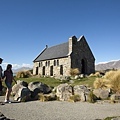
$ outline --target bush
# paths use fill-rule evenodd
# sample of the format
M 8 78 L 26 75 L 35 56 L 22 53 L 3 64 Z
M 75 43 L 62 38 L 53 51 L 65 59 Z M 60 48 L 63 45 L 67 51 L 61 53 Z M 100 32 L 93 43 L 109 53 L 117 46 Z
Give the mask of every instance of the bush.
M 80 95 L 74 95 L 70 96 L 70 97 L 68 101 L 76 102 L 81 100 Z
M 73 76 L 80 74 L 80 72 L 78 68 L 73 68 L 71 69 L 70 70 L 70 75 Z
M 113 76 L 110 77 L 110 82 L 111 86 L 110 86 L 113 91 L 113 92 L 118 93 L 120 93 L 120 70 L 119 70 L 115 72 L 114 72 Z
M 91 77 L 101 77 L 101 76 L 100 72 L 96 72 L 95 74 L 92 73 L 88 76 Z
M 95 80 L 93 85 L 94 85 L 95 88 L 109 88 L 115 93 L 120 93 L 120 70 L 116 71 L 112 71 L 106 72 L 105 76 L 102 78 L 96 78 L 96 80 Z
M 27 78 L 33 75 L 31 73 L 30 71 L 19 71 L 21 72 L 17 72 L 16 77 L 19 78 Z
M 95 103 L 97 99 L 97 98 L 93 93 L 93 91 L 90 91 L 89 98 L 88 102 L 93 103 Z
M 105 89 L 103 88 L 109 88 L 110 81 L 106 79 L 100 78 L 96 78 L 96 79 L 93 84 L 93 85 L 95 89 L 101 88 Z
M 47 95 L 40 93 L 37 95 L 39 96 L 38 99 L 42 102 L 48 101 L 52 101 L 57 100 L 57 96 L 56 95 L 52 93 L 50 94 L 45 94 Z

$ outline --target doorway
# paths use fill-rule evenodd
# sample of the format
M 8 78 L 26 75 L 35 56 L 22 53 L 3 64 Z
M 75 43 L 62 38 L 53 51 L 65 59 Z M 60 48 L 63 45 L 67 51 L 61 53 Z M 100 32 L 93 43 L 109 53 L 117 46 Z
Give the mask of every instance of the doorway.
M 60 65 L 60 75 L 63 75 L 63 65 Z
M 53 76 L 53 66 L 50 66 L 50 76 Z
M 38 67 L 36 67 L 36 75 L 38 75 Z
M 43 66 L 42 75 L 45 75 L 45 66 Z
M 81 74 L 86 74 L 86 63 L 85 59 L 82 59 L 81 62 Z

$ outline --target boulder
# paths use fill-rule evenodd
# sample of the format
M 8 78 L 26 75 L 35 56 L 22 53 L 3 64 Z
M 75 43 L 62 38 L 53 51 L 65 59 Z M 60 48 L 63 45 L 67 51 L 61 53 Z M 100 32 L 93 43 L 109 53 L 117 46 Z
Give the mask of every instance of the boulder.
M 28 83 L 24 81 L 20 80 L 17 80 L 17 84 L 15 84 L 12 88 L 12 95 L 15 95 L 22 86 L 27 87 L 28 85 Z
M 56 90 L 56 94 L 60 101 L 68 101 L 71 95 L 72 97 L 73 93 L 73 89 L 72 86 L 67 84 L 66 82 L 65 84 L 61 84 L 58 86 L 57 86 Z
M 29 83 L 19 80 L 18 79 L 17 84 L 15 84 L 12 88 L 12 95 L 14 96 L 14 100 L 20 101 L 28 101 L 30 99 L 31 95 L 31 93 L 29 89 L 27 88 L 28 84 Z M 25 100 L 23 100 L 23 99 L 24 99 Z
M 74 91 L 74 95 L 79 95 L 81 99 L 81 101 L 88 101 L 89 97 L 90 91 L 85 85 L 76 85 L 76 87 L 75 85 L 73 89 Z
M 120 94 L 115 93 L 117 94 L 113 94 L 110 96 L 110 100 L 113 101 L 119 100 L 120 102 Z
M 41 82 L 31 82 L 28 84 L 28 89 L 29 87 L 30 91 L 32 91 L 32 96 L 33 98 L 37 96 L 39 92 L 40 93 L 47 94 L 51 92 L 51 88 L 47 85 Z
M 94 88 L 93 93 L 97 98 L 103 99 L 107 99 L 109 96 L 109 90 L 107 89 L 97 88 L 99 89 L 95 89 Z
M 15 93 L 14 100 L 20 101 L 21 102 L 22 101 L 23 102 L 31 100 L 31 92 L 27 87 L 21 86 L 16 94 Z

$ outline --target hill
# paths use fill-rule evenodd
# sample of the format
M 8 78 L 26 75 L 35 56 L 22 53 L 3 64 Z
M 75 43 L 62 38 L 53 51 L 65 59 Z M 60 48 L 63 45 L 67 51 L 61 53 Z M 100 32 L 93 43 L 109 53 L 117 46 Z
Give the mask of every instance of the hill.
M 33 69 L 29 67 L 20 67 L 22 68 L 14 69 L 13 68 L 13 73 L 16 73 L 20 71 L 25 71 Z
M 101 70 L 114 69 L 120 69 L 120 60 L 115 60 L 117 61 L 112 61 L 108 62 L 100 63 L 96 65 L 95 66 L 95 70 Z

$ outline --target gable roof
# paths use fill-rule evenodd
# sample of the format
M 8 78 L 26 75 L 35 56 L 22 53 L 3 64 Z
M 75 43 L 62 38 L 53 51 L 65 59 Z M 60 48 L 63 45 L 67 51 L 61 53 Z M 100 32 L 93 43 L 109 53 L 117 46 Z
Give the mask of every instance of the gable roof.
M 49 48 L 45 48 L 38 56 L 34 61 L 35 62 L 39 61 L 52 59 L 64 57 L 68 56 L 69 50 L 69 42 L 65 42 L 67 43 L 60 44 Z

